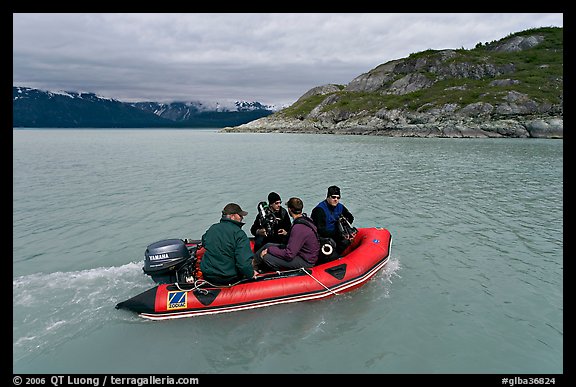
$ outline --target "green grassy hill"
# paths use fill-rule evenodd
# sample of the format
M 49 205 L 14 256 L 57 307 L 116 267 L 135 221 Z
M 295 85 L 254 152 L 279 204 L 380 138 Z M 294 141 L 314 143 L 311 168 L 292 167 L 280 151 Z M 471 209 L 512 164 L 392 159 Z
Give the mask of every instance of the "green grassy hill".
M 272 115 L 235 127 L 222 129 L 227 132 L 274 132 L 336 134 L 350 134 L 417 137 L 508 137 L 563 138 L 563 28 L 547 27 L 521 31 L 494 42 L 478 43 L 474 49 L 427 50 L 384 63 L 369 71 L 356 77 L 346 85 L 329 84 L 315 87 L 304 94 L 292 105 Z
M 548 112 L 562 115 L 563 105 L 563 28 L 547 27 L 518 32 L 498 41 L 477 44 L 474 49 L 430 50 L 412 54 L 406 58 L 385 63 L 353 80 L 348 86 L 338 85 L 341 90 L 326 94 L 308 96 L 276 114 L 288 118 L 309 118 L 310 113 L 322 104 L 316 116 L 333 111 L 345 112 L 348 116 L 360 113 L 371 115 L 382 109 L 398 109 L 417 112 L 425 112 L 451 104 L 458 108 L 477 103 L 485 103 L 497 107 L 506 101 L 511 92 L 519 93 L 526 100 L 531 101 L 530 112 Z M 412 83 L 413 88 L 398 89 L 398 83 Z M 376 82 L 361 82 L 368 79 Z

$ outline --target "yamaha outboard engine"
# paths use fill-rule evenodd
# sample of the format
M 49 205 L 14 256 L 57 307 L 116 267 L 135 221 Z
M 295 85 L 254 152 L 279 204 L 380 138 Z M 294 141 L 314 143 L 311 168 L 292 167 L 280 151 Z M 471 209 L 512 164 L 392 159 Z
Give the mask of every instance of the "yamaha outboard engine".
M 145 258 L 143 270 L 145 274 L 149 275 L 157 283 L 193 282 L 194 264 L 197 245 L 187 247 L 184 241 L 180 239 L 169 239 L 159 241 L 149 245 L 145 252 Z

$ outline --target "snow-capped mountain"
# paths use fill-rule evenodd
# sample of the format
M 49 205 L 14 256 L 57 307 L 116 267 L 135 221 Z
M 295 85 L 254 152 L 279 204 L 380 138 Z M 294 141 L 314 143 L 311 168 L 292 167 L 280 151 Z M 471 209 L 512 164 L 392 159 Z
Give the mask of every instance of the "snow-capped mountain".
M 208 102 L 176 102 L 167 104 L 154 102 L 127 103 L 88 92 L 64 91 L 50 91 L 14 86 L 13 91 L 13 127 L 147 127 L 213 127 L 236 126 L 274 113 L 273 107 L 254 102 L 243 101 L 230 103 Z
M 131 103 L 131 105 L 137 108 L 154 114 L 160 117 L 168 119 L 172 121 L 181 122 L 188 121 L 194 118 L 209 117 L 217 113 L 222 113 L 222 116 L 227 116 L 231 117 L 235 116 L 258 117 L 258 118 L 269 115 L 275 111 L 273 107 L 268 105 L 264 105 L 258 102 L 237 101 L 228 103 L 193 101 L 188 102 L 175 102 L 169 103 L 143 102 Z

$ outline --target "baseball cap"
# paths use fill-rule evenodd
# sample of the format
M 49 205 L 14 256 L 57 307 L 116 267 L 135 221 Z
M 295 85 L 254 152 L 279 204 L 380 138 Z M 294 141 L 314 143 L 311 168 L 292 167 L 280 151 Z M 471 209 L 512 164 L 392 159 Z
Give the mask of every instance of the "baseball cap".
M 222 215 L 227 215 L 238 214 L 244 217 L 249 213 L 245 211 L 241 209 L 241 208 L 238 204 L 234 203 L 230 203 L 226 205 L 222 211 Z

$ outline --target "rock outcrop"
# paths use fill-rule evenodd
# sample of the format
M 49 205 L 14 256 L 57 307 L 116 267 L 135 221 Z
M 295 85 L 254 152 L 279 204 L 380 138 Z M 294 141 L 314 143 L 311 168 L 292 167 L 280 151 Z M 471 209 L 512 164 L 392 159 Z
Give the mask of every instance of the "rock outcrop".
M 233 128 L 223 128 L 224 132 L 269 132 L 347 134 L 423 137 L 512 137 L 563 138 L 563 41 L 561 28 L 542 28 L 521 32 L 487 45 L 478 44 L 474 50 L 430 50 L 385 63 L 355 78 L 346 86 L 332 84 L 316 87 L 301 96 L 293 105 L 274 114 Z

